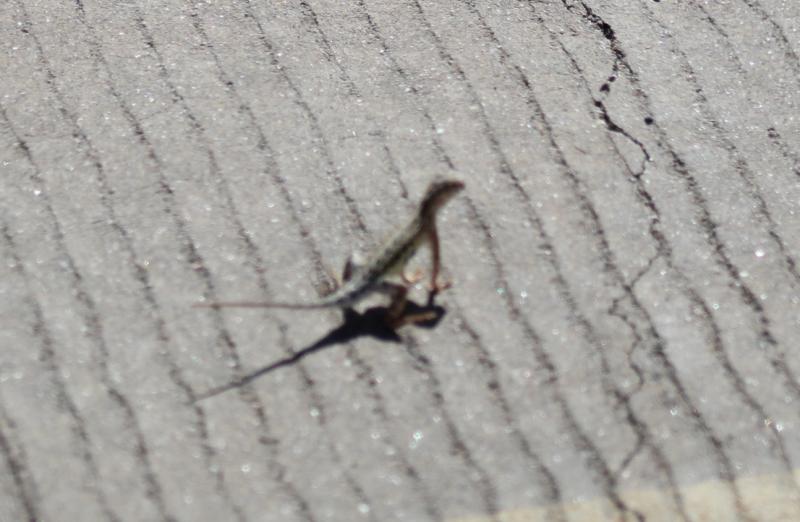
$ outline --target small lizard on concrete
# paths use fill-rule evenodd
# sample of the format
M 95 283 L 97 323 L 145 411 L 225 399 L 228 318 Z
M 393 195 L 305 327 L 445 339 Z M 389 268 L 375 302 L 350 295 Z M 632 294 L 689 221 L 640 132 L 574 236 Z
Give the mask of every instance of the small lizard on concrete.
M 382 247 L 377 249 L 362 263 L 354 264 L 349 261 L 345 267 L 342 284 L 331 293 L 314 302 L 300 303 L 276 302 L 223 302 L 201 303 L 195 306 L 215 308 L 232 307 L 307 309 L 336 308 L 348 309 L 371 293 L 378 292 L 393 295 L 387 314 L 387 323 L 393 327 L 429 319 L 428 315 L 422 314 L 418 317 L 403 318 L 408 287 L 419 280 L 419 274 L 409 277 L 405 272 L 405 265 L 426 242 L 431 247 L 432 257 L 431 281 L 429 286 L 430 298 L 450 284 L 439 284 L 438 277 L 441 267 L 440 247 L 436 225 L 436 217 L 439 210 L 453 197 L 464 188 L 463 182 L 453 179 L 437 179 L 431 183 L 411 220 L 388 240 Z M 405 285 L 390 282 L 386 279 L 399 274 Z

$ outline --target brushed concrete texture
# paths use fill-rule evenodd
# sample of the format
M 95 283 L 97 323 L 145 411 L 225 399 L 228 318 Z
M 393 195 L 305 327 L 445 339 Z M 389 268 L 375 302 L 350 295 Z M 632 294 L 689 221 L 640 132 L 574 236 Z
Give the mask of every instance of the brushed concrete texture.
M 800 520 L 800 266 L 800 3 L 793 0 L 385 0 L 213 1 L 7 0 L 0 7 L 0 521 L 160 521 L 699 520 Z M 192 303 L 218 299 L 311 300 L 353 249 L 368 249 L 409 216 L 429 180 L 437 174 L 458 175 L 468 188 L 443 211 L 439 224 L 446 278 L 454 284 L 436 300 L 443 314 L 433 327 L 409 326 L 394 335 L 378 327 L 381 299 L 365 303 L 344 322 L 341 312 L 192 308 Z M 250 383 L 201 400 L 206 392 L 262 370 Z

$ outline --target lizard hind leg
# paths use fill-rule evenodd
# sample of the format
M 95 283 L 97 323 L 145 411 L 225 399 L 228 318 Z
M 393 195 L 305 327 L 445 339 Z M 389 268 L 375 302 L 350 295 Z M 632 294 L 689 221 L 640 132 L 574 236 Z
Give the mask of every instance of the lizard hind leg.
M 341 282 L 346 282 L 350 280 L 357 271 L 361 270 L 366 264 L 366 260 L 361 252 L 355 250 L 346 260 L 342 270 Z
M 404 325 L 413 324 L 430 321 L 437 317 L 437 313 L 433 311 L 425 311 L 413 313 L 406 313 L 408 301 L 407 297 L 408 287 L 403 285 L 390 283 L 383 283 L 383 289 L 393 297 L 388 308 L 384 319 L 387 326 L 393 330 L 398 329 Z
M 385 282 L 382 285 L 382 290 L 391 296 L 391 300 L 384 318 L 385 323 L 389 328 L 394 329 L 399 328 L 403 324 L 402 319 L 407 303 L 407 294 L 408 290 L 407 286 Z

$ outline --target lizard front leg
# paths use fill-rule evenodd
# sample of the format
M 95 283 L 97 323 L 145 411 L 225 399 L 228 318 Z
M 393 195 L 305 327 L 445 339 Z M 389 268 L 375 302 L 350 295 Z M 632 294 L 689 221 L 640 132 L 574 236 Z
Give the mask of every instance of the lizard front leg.
M 429 285 L 429 298 L 434 296 L 439 292 L 448 288 L 452 285 L 449 281 L 438 283 L 438 276 L 441 269 L 441 260 L 440 245 L 436 227 L 433 223 L 428 233 L 432 257 L 432 264 L 431 279 Z

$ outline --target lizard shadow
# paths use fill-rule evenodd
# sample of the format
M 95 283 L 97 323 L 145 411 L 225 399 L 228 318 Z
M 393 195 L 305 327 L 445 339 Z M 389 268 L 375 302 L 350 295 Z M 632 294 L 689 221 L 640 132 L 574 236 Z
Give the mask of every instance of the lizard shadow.
M 200 401 L 243 386 L 267 374 L 284 367 L 290 366 L 318 351 L 351 341 L 360 337 L 371 337 L 382 341 L 398 343 L 402 340 L 396 330 L 388 325 L 386 320 L 389 309 L 385 306 L 375 306 L 360 313 L 352 309 L 345 309 L 343 323 L 313 343 L 289 356 L 252 371 L 241 377 L 224 385 L 216 387 L 196 396 L 192 402 Z M 439 305 L 434 305 L 432 298 L 426 305 L 420 305 L 411 300 L 407 301 L 403 317 L 425 317 L 425 320 L 414 320 L 413 326 L 423 328 L 434 328 L 446 314 L 446 309 Z

